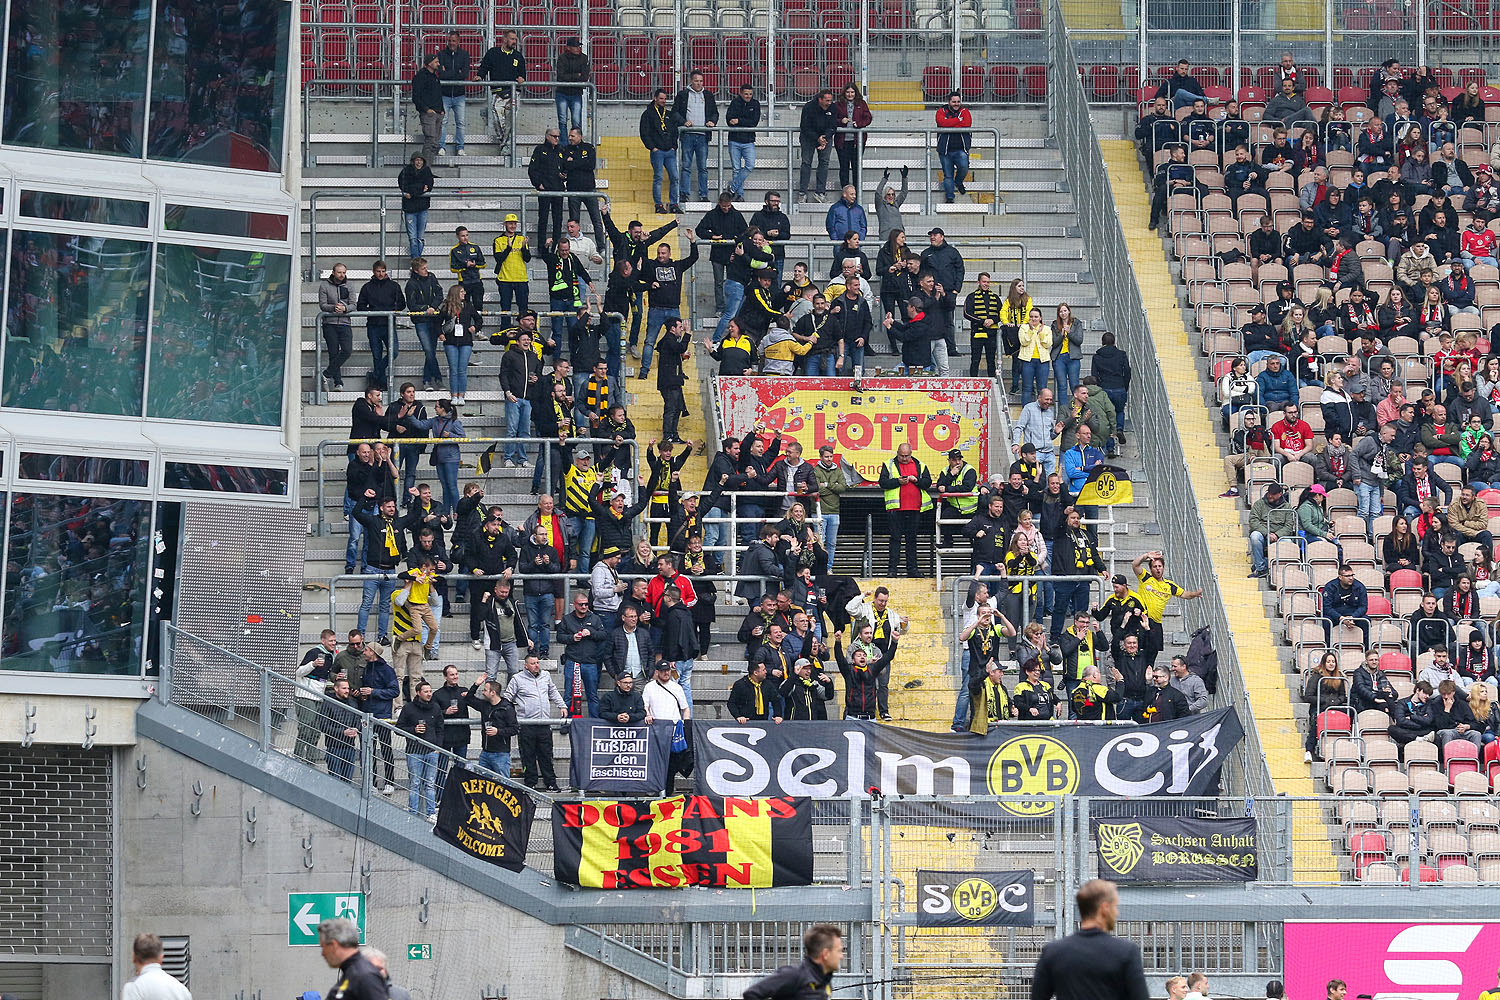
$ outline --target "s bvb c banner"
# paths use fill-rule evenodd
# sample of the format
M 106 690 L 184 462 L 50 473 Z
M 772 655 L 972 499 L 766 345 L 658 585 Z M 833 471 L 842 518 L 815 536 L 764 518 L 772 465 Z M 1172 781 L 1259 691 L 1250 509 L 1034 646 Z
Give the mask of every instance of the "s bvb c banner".
M 730 798 L 696 795 L 650 801 L 596 800 L 553 805 L 554 876 L 563 882 L 587 888 L 612 889 L 688 887 L 756 888 L 811 884 L 813 869 L 811 801 L 803 797 Z
M 866 482 L 878 482 L 880 466 L 891 458 L 900 443 L 909 443 L 918 459 L 936 475 L 946 466 L 946 452 L 958 447 L 967 461 L 983 477 L 988 467 L 990 413 L 989 380 L 961 378 L 865 378 L 856 391 L 849 379 L 801 377 L 723 376 L 716 380 L 726 435 L 739 438 L 750 432 L 759 423 L 801 443 L 804 455 L 814 460 L 821 446 L 831 444 L 839 458 Z
M 1034 871 L 939 871 L 920 869 L 916 872 L 918 889 L 917 926 L 1033 926 L 1035 920 Z
M 1091 821 L 1098 850 L 1098 877 L 1123 882 L 1181 882 L 1254 881 L 1258 876 L 1257 830 L 1255 818 L 1207 819 L 1156 816 Z
M 527 795 L 492 778 L 455 763 L 447 775 L 434 831 L 436 836 L 478 858 L 511 870 L 520 871 L 524 866 L 534 811 L 533 802 Z

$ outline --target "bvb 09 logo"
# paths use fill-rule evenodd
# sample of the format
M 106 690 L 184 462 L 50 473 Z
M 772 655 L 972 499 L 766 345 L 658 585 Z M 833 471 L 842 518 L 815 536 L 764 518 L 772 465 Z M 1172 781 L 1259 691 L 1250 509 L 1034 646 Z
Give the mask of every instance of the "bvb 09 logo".
M 993 884 L 986 879 L 976 878 L 968 878 L 959 883 L 951 892 L 951 900 L 955 913 L 967 920 L 976 921 L 984 919 L 995 909 L 999 901 L 999 894 Z
M 1101 471 L 1093 481 L 1094 488 L 1098 497 L 1103 500 L 1109 500 L 1115 493 L 1118 487 L 1118 481 L 1113 473 L 1106 471 Z
M 1076 791 L 1080 769 L 1076 757 L 1064 743 L 1051 737 L 1037 736 L 1019 736 L 1006 741 L 996 751 L 988 764 L 987 777 L 990 793 L 1002 796 L 999 807 L 1015 815 L 1029 818 L 1049 815 L 1054 811 L 1055 803 L 1050 797 L 1066 795 Z

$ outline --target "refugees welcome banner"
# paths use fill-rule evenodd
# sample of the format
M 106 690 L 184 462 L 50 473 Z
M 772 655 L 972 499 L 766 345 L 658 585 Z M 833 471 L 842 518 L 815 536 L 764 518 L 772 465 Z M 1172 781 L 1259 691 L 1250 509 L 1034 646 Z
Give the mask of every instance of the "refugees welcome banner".
M 1053 726 L 998 726 L 984 736 L 916 731 L 854 720 L 770 723 L 694 721 L 697 789 L 703 793 L 731 796 L 808 796 L 814 798 L 862 797 L 872 794 L 998 795 L 1001 809 L 1022 818 L 1049 815 L 1055 807 L 1055 797 L 1065 795 L 1117 797 L 1214 794 L 1221 767 L 1244 733 L 1232 707 L 1182 719 L 1137 727 L 1060 724 Z
M 554 875 L 562 882 L 587 888 L 610 889 L 688 887 L 754 888 L 811 884 L 813 868 L 811 801 L 803 797 L 731 798 L 699 795 L 647 801 L 601 800 L 553 804 Z

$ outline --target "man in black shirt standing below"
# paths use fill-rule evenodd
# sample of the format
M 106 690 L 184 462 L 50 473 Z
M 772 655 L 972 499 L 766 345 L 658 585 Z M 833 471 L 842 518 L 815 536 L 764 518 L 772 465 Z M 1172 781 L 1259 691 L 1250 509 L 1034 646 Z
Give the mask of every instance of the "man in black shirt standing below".
M 1112 881 L 1094 879 L 1083 883 L 1075 895 L 1080 928 L 1076 933 L 1044 944 L 1033 973 L 1031 1000 L 1124 1000 L 1148 1000 L 1140 946 L 1113 936 L 1119 905 L 1117 888 Z
M 832 91 L 825 89 L 802 107 L 799 125 L 799 140 L 801 152 L 798 195 L 805 198 L 809 194 L 808 187 L 812 172 L 814 154 L 817 159 L 816 195 L 821 196 L 826 194 L 829 159 L 837 119 L 833 110 L 834 96 Z
M 443 92 L 439 75 L 440 61 L 437 53 L 432 53 L 427 58 L 423 67 L 417 71 L 412 80 L 411 91 L 412 102 L 418 112 L 423 136 L 422 156 L 429 165 L 435 163 L 442 146 L 443 116 Z
M 841 932 L 830 924 L 816 924 L 803 934 L 804 958 L 800 964 L 783 966 L 769 976 L 751 985 L 743 993 L 744 1000 L 825 1000 L 831 994 L 831 979 L 841 964 L 844 950 Z
M 385 979 L 367 958 L 361 953 L 358 928 L 352 920 L 340 917 L 324 920 L 318 924 L 318 937 L 322 957 L 329 967 L 337 969 L 339 977 L 335 985 L 325 996 L 330 1000 L 388 1000 L 389 992 Z

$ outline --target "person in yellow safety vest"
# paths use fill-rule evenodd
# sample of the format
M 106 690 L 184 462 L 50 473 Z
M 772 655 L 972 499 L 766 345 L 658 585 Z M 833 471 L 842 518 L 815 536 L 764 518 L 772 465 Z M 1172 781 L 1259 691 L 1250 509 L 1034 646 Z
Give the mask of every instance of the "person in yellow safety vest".
M 504 232 L 493 240 L 494 267 L 501 311 L 509 313 L 513 302 L 518 312 L 523 313 L 529 309 L 528 277 L 527 266 L 532 257 L 527 237 L 519 231 L 519 217 L 512 213 L 504 217 Z
M 976 676 L 970 684 L 971 704 L 971 716 L 970 731 L 979 735 L 985 735 L 991 726 L 1010 720 L 1015 712 L 1010 697 L 1003 684 L 1003 670 L 998 660 L 990 660 L 983 675 Z
M 563 445 L 560 449 L 565 457 L 571 451 L 571 461 L 566 467 L 563 474 L 564 515 L 567 519 L 568 534 L 577 541 L 576 557 L 579 572 L 588 572 L 596 529 L 595 516 L 592 500 L 592 493 L 601 480 L 597 469 L 594 465 L 592 449 L 587 447 L 577 448 L 573 445 Z
M 945 525 L 942 530 L 944 548 L 953 546 L 956 531 L 973 517 L 978 508 L 977 484 L 978 480 L 977 471 L 968 466 L 960 449 L 954 448 L 948 452 L 948 466 L 940 475 L 936 483 L 936 489 L 942 502 L 939 515 L 941 519 L 961 522 L 956 525 Z
M 896 455 L 882 467 L 879 482 L 884 494 L 890 534 L 887 576 L 897 576 L 903 542 L 906 550 L 906 576 L 913 579 L 920 576 L 917 560 L 917 536 L 920 515 L 932 509 L 932 475 L 913 454 L 910 443 L 898 444 Z

